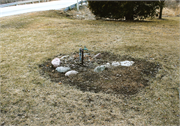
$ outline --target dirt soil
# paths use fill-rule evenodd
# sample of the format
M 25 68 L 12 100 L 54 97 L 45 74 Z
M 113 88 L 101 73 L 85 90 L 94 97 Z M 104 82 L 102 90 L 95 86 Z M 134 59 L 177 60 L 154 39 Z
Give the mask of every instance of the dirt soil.
M 79 61 L 78 57 L 79 59 L 78 53 L 69 54 L 75 59 L 66 60 L 68 61 L 62 60 L 61 61 L 61 66 L 67 66 L 79 72 L 75 77 L 66 77 L 64 73 L 59 73 L 59 72 L 55 70 L 51 63 L 52 58 L 49 58 L 48 61 L 44 62 L 45 63 L 38 65 L 41 69 L 41 75 L 47 76 L 48 75 L 52 81 L 56 82 L 60 84 L 62 83 L 66 85 L 67 84 L 72 85 L 70 86 L 75 86 L 81 90 L 84 91 L 92 91 L 96 93 L 100 92 L 101 91 L 106 93 L 125 94 L 125 95 L 134 94 L 138 92 L 146 86 L 148 85 L 149 79 L 155 77 L 157 72 L 160 67 L 158 63 L 149 62 L 143 59 L 135 59 L 131 57 L 127 56 L 122 56 L 113 54 L 109 52 L 101 52 L 101 58 L 99 59 L 94 58 L 94 59 L 89 60 L 89 57 L 85 57 L 83 66 Z M 98 65 L 102 65 L 107 63 L 111 63 L 113 61 L 125 61 L 123 60 L 128 60 L 136 62 L 131 66 L 130 67 L 122 66 L 107 68 L 103 71 L 99 73 L 95 72 L 94 73 L 94 68 Z M 54 57 L 60 57 L 65 56 L 65 54 L 61 54 Z M 96 54 L 98 53 L 93 53 Z

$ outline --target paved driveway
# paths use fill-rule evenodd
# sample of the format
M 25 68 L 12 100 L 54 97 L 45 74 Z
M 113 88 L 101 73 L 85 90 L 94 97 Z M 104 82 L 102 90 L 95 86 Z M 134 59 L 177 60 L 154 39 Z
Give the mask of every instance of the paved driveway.
M 24 5 L 12 6 L 8 7 L 0 8 L 0 17 L 2 17 L 14 15 L 26 13 L 31 12 L 43 11 L 50 10 L 58 10 L 69 6 L 73 4 L 77 3 L 77 0 L 61 0 L 57 1 L 47 2 L 42 3 L 30 4 Z

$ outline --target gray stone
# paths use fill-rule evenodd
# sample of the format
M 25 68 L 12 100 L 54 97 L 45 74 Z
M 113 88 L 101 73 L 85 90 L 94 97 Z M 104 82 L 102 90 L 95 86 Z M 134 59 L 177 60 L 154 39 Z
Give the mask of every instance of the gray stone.
M 56 70 L 61 73 L 64 73 L 70 70 L 70 68 L 68 67 L 57 67 Z
M 100 65 L 102 66 L 97 66 L 94 70 L 94 72 L 103 72 L 101 71 L 105 70 L 106 66 L 105 68 L 105 65 Z

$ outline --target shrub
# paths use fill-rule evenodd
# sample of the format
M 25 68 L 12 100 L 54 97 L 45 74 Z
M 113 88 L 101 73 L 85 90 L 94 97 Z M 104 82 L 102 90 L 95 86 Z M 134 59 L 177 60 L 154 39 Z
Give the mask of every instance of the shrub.
M 159 2 L 155 1 L 88 1 L 89 3 L 89 5 L 88 5 L 93 14 L 98 18 L 106 18 L 115 19 L 126 18 L 126 20 L 133 20 L 137 17 L 142 17 L 146 18 L 150 16 L 153 17 L 155 14 L 157 8 L 158 10 L 159 6 Z

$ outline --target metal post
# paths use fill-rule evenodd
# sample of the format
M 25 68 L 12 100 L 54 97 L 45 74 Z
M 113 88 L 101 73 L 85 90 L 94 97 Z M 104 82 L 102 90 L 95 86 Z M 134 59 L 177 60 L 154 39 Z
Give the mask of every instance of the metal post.
M 83 62 L 84 54 L 84 50 L 82 48 L 82 57 L 81 62 L 82 60 L 82 64 L 83 66 Z
M 79 5 L 78 0 L 77 1 L 77 11 L 79 11 Z
M 81 63 L 81 55 L 82 49 L 80 47 L 79 52 L 79 59 Z

